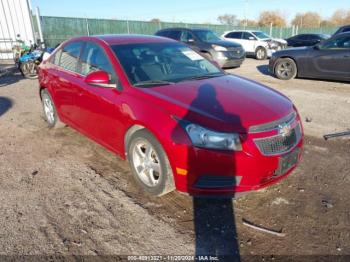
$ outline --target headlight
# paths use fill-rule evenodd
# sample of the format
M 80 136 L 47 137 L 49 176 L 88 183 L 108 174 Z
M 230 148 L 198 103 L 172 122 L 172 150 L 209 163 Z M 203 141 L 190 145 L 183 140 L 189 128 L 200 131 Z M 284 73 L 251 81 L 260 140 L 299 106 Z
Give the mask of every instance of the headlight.
M 227 51 L 227 47 L 226 49 L 225 47 L 216 45 L 212 45 L 212 48 L 216 51 Z
M 234 133 L 224 133 L 212 131 L 198 125 L 190 123 L 183 121 L 179 122 L 186 131 L 190 138 L 194 146 L 205 148 L 214 149 L 225 150 L 242 151 L 242 147 L 240 139 L 238 134 Z

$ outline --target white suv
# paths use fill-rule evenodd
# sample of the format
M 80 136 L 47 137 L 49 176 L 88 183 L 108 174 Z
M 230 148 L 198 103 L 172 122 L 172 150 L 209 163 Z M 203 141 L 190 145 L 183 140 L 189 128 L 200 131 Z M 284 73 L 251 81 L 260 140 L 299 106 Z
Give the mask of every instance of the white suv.
M 284 48 L 287 46 L 287 42 L 282 39 L 274 39 L 269 36 L 261 31 L 256 31 L 243 30 L 239 31 L 231 31 L 225 32 L 222 36 L 223 39 L 241 44 L 245 50 L 248 55 L 254 55 L 256 59 L 261 60 L 271 57 L 272 53 L 276 51 Z

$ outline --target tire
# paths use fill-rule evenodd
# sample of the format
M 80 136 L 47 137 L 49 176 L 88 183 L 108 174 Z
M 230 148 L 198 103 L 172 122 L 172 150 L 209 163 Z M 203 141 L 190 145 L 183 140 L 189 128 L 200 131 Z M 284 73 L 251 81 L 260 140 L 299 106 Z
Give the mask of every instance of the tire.
M 37 69 L 37 64 L 33 61 L 27 61 L 29 62 L 24 62 L 20 63 L 20 70 L 22 74 L 25 78 L 32 79 L 36 79 L 38 78 Z
M 266 49 L 262 47 L 258 47 L 255 52 L 255 58 L 258 60 L 263 60 L 267 59 L 267 51 Z
M 132 172 L 134 178 L 140 187 L 145 191 L 154 196 L 161 196 L 167 194 L 175 189 L 173 176 L 169 161 L 164 150 L 161 145 L 154 136 L 145 129 L 137 131 L 131 135 L 127 145 L 127 156 Z
M 277 78 L 283 80 L 289 80 L 295 78 L 297 75 L 297 66 L 293 59 L 287 58 L 281 58 L 277 60 L 274 69 L 274 73 Z
M 47 123 L 49 128 L 58 128 L 65 127 L 65 124 L 62 123 L 59 118 L 54 104 L 51 96 L 47 90 L 46 89 L 42 89 L 44 90 L 41 90 L 41 97 L 43 109 L 44 118 Z

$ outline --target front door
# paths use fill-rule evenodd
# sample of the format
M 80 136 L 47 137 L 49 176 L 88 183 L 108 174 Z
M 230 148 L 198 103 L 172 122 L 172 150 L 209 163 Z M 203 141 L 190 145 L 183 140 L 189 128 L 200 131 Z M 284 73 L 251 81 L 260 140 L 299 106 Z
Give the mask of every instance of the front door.
M 115 152 L 121 142 L 118 138 L 122 137 L 123 125 L 121 109 L 122 97 L 123 93 L 117 89 L 118 79 L 114 69 L 103 48 L 96 43 L 92 42 L 86 42 L 80 60 L 80 72 L 83 77 L 80 80 L 79 89 L 77 100 L 77 104 L 80 110 L 79 127 L 83 133 L 91 137 L 98 142 L 113 151 Z M 110 87 L 95 86 L 89 85 L 84 82 L 85 76 L 94 71 L 97 71 L 102 70 L 106 72 L 110 75 Z
M 350 35 L 345 36 L 339 36 L 331 39 L 325 42 L 317 47 L 313 50 L 312 55 L 310 66 L 310 73 L 313 76 L 318 77 L 316 76 L 322 77 L 338 79 L 350 79 Z
M 250 33 L 248 32 L 243 32 L 242 37 L 241 43 L 246 51 L 247 52 L 251 53 L 255 53 L 257 39 Z

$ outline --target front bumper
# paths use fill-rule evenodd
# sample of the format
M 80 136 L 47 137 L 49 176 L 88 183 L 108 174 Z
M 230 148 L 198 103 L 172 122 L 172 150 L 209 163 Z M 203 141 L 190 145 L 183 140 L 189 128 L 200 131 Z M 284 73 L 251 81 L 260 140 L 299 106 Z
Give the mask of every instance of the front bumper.
M 242 64 L 245 59 L 246 55 L 243 49 L 237 49 L 239 50 L 229 51 L 215 52 L 212 55 L 214 59 L 219 65 L 222 68 L 229 68 L 238 67 Z
M 269 71 L 270 74 L 274 74 L 274 70 L 275 64 L 277 60 L 277 57 L 272 55 L 270 59 L 269 58 L 269 63 L 268 67 Z
M 289 151 L 279 155 L 267 156 L 262 153 L 257 146 L 254 140 L 275 135 L 270 131 L 266 133 L 247 134 L 241 137 L 243 150 L 239 152 L 213 150 L 193 147 L 189 141 L 183 144 L 173 144 L 170 162 L 173 170 L 176 186 L 178 191 L 196 195 L 234 196 L 236 194 L 260 189 L 276 183 L 290 174 L 296 167 L 300 161 L 301 157 L 303 141 L 303 137 Z M 281 172 L 281 159 L 288 158 L 289 155 L 294 155 L 296 161 L 290 166 Z M 297 122 L 301 125 L 299 117 Z M 177 137 L 182 135 L 178 133 Z

